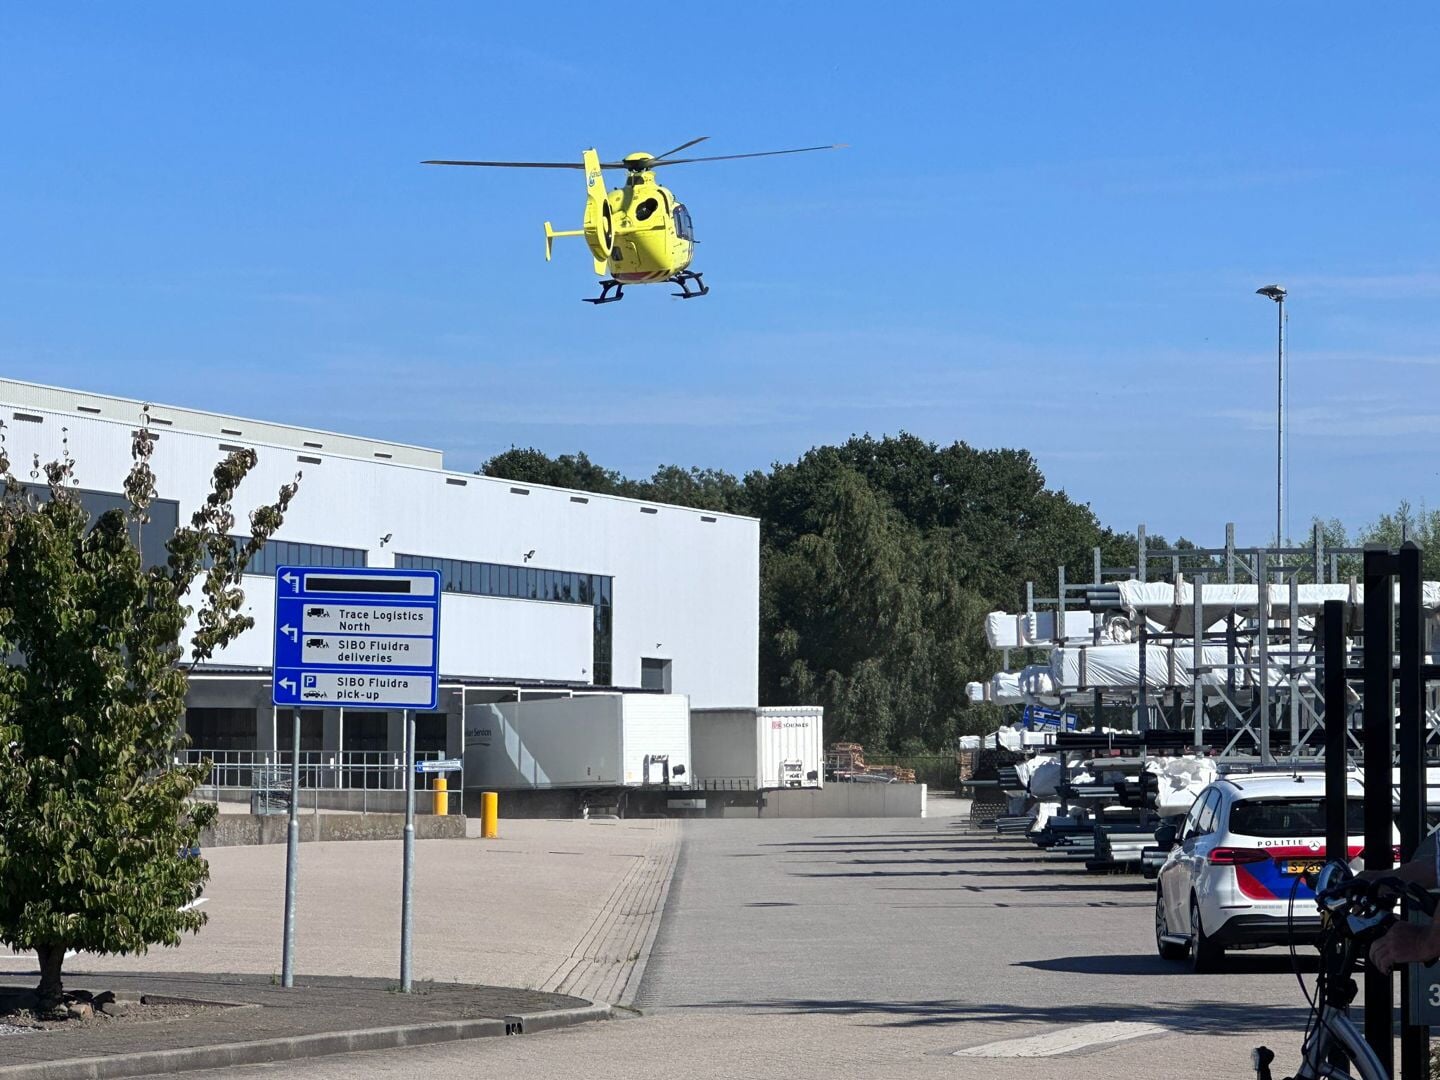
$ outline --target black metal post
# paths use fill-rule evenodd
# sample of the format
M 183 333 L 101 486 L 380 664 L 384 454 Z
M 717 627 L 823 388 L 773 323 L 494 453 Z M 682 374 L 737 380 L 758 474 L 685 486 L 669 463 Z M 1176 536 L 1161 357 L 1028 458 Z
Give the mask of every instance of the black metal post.
M 1392 830 L 1393 826 L 1392 773 L 1394 732 L 1393 679 L 1393 557 L 1387 548 L 1367 544 L 1363 564 L 1364 587 L 1363 598 L 1364 697 L 1363 714 L 1365 811 L 1364 866 L 1368 871 L 1392 869 Z M 1392 1009 L 1393 977 L 1368 966 L 1364 979 L 1364 1034 L 1387 1075 L 1393 1073 L 1394 1059 Z
M 1421 668 L 1424 661 L 1421 548 L 1414 541 L 1403 543 L 1398 555 L 1399 599 L 1398 626 L 1398 704 L 1399 714 L 1397 760 L 1400 779 L 1400 806 L 1399 827 L 1402 859 L 1411 860 L 1426 833 L 1426 774 L 1424 684 Z M 1401 993 L 1401 1076 L 1408 1080 L 1429 1080 L 1429 1028 L 1411 1023 L 1409 993 Z
M 1346 710 L 1345 641 L 1346 603 L 1339 600 L 1331 600 L 1324 603 L 1324 693 L 1326 808 L 1326 845 L 1327 859 L 1347 859 L 1349 841 L 1347 823 L 1347 770 L 1348 758 Z

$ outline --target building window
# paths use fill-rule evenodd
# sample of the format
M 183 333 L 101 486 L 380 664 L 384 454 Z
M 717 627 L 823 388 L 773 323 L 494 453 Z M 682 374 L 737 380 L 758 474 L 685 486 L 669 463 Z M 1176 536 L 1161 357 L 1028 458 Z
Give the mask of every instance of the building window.
M 191 748 L 204 752 L 254 751 L 257 747 L 257 712 L 255 708 L 223 708 L 191 707 L 185 711 L 185 729 Z
M 302 753 L 323 751 L 323 711 L 316 709 L 301 710 L 300 747 Z M 292 720 L 287 710 L 281 710 L 277 717 L 277 742 L 281 751 L 291 749 L 293 742 Z
M 362 567 L 367 566 L 367 554 L 366 550 L 271 539 L 252 557 L 244 573 L 252 575 L 273 575 L 278 566 Z M 248 542 L 248 537 L 232 537 L 237 549 Z
M 613 580 L 611 576 L 397 553 L 394 561 L 397 569 L 434 570 L 441 574 L 443 591 L 504 598 L 537 600 L 592 606 L 594 611 L 592 683 L 610 686 L 612 676 L 611 615 Z
M 613 685 L 613 667 L 611 586 L 613 581 L 609 576 L 595 579 L 593 599 L 593 635 L 592 680 L 595 685 Z
M 178 501 L 155 499 L 147 512 L 150 520 L 141 525 L 131 521 L 129 529 L 131 538 L 141 553 L 143 564 L 147 569 L 165 564 L 168 557 L 167 545 L 178 529 Z M 105 513 L 116 510 L 128 513 L 130 505 L 126 496 L 112 493 L 78 489 L 69 489 L 86 512 L 92 525 Z M 41 503 L 50 499 L 49 486 L 38 484 L 24 484 L 25 489 Z
M 415 715 L 416 731 L 416 743 L 415 748 L 417 752 L 437 752 L 444 754 L 448 749 L 447 728 L 448 714 L 444 712 L 420 712 Z
M 389 713 L 366 710 L 345 710 L 343 718 L 342 750 L 349 752 L 370 752 L 385 751 L 389 749 Z
M 670 694 L 672 686 L 671 679 L 672 661 L 668 659 L 648 658 L 641 658 L 641 688 Z

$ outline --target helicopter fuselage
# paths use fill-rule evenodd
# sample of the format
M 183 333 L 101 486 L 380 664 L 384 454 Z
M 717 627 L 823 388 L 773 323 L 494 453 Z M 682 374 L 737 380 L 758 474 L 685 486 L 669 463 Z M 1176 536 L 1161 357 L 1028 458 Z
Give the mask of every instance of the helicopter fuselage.
M 663 282 L 688 269 L 693 257 L 694 237 L 688 210 L 676 200 L 670 191 L 657 183 L 653 172 L 637 170 L 628 173 L 625 183 L 607 193 L 614 233 L 607 263 L 608 273 L 617 281 L 630 284 Z

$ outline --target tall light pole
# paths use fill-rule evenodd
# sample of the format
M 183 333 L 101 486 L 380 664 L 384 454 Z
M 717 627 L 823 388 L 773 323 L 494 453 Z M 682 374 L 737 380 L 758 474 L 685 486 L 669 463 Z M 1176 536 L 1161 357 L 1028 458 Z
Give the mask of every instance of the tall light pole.
M 1285 314 L 1284 307 L 1287 290 L 1278 284 L 1272 284 L 1256 290 L 1258 295 L 1266 296 L 1277 304 L 1277 507 L 1276 547 L 1284 546 L 1284 515 L 1285 488 L 1284 477 L 1285 403 Z

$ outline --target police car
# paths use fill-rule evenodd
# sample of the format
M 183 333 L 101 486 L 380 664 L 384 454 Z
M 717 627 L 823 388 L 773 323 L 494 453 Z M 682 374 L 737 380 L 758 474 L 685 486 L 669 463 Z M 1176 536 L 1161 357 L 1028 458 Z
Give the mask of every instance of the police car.
M 1210 784 L 1197 797 L 1182 826 L 1163 826 L 1156 836 L 1162 847 L 1173 843 L 1159 872 L 1155 911 L 1155 934 L 1158 953 L 1167 960 L 1187 960 L 1194 971 L 1216 970 L 1222 963 L 1226 949 L 1284 945 L 1314 940 L 1320 927 L 1307 875 L 1316 875 L 1326 860 L 1324 774 L 1301 772 L 1233 775 Z M 1347 781 L 1348 858 L 1354 858 L 1363 850 L 1363 789 L 1357 778 Z

